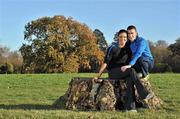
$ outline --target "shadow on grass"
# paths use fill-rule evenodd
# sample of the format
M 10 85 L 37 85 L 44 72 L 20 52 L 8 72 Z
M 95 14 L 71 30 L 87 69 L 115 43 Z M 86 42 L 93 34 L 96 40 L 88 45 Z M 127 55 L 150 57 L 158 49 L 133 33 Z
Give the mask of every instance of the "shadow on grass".
M 0 109 L 5 109 L 9 110 L 13 109 L 11 110 L 15 109 L 19 109 L 30 110 L 55 110 L 60 108 L 56 108 L 51 105 L 47 105 L 33 104 L 24 104 L 12 105 L 8 105 L 0 104 Z
M 53 105 L 47 105 L 33 104 L 26 104 L 12 105 L 8 105 L 0 104 L 0 109 L 11 110 L 17 110 L 15 109 L 19 110 L 17 109 L 30 110 L 67 110 L 67 109 L 60 107 L 62 108 L 58 107 L 54 107 Z M 72 110 L 76 112 L 82 111 L 86 112 L 89 111 L 93 112 L 91 111 L 98 111 L 96 110 L 82 110 L 78 109 L 80 110 Z

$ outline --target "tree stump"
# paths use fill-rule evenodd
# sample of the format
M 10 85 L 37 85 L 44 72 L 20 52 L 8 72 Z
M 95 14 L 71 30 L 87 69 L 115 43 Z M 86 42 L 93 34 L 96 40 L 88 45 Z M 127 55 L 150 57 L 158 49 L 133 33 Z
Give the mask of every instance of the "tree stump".
M 65 94 L 58 99 L 54 102 L 53 107 L 64 109 L 68 109 L 72 110 L 76 109 L 83 110 L 112 110 L 112 111 L 117 109 L 122 110 L 124 109 L 125 98 L 126 94 L 126 82 L 123 80 L 118 81 L 112 80 L 108 80 L 104 78 L 102 83 L 94 83 L 92 79 L 93 78 L 74 77 L 76 78 L 72 78 L 71 82 L 69 83 L 69 87 Z M 145 86 L 147 90 L 153 94 L 154 94 L 154 97 L 147 101 L 143 101 L 139 99 L 139 96 L 135 87 L 136 104 L 137 108 L 139 107 L 143 107 L 153 109 L 161 107 L 162 103 L 162 100 L 158 97 L 157 97 L 153 91 L 149 81 L 141 80 L 142 84 Z

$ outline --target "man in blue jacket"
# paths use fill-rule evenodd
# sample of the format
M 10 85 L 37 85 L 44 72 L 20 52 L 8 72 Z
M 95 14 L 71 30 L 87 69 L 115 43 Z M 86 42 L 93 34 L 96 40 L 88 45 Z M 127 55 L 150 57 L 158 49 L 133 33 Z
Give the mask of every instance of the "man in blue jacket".
M 126 65 L 120 68 L 122 69 L 120 70 L 124 71 L 128 68 L 129 68 L 133 67 L 136 71 L 138 74 L 138 75 L 142 74 L 142 78 L 147 78 L 150 70 L 152 69 L 154 64 L 154 60 L 149 47 L 148 41 L 147 41 L 143 38 L 138 36 L 138 33 L 135 26 L 131 25 L 127 28 L 128 33 L 128 37 L 131 42 L 130 49 L 131 47 L 132 55 L 133 53 L 132 59 L 129 64 L 130 65 Z

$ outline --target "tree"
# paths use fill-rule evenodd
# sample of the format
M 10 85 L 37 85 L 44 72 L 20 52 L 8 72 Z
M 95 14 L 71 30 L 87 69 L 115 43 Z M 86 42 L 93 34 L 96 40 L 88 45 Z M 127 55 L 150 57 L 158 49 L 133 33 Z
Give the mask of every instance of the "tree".
M 114 41 L 118 41 L 118 33 L 117 31 L 114 35 L 114 39 L 113 37 Z
M 169 56 L 167 61 L 168 63 L 172 68 L 173 72 L 180 72 L 180 36 L 176 41 L 176 43 L 169 45 L 168 49 L 173 53 Z
M 155 57 L 155 62 L 156 64 L 161 63 L 167 63 L 167 58 L 173 53 L 169 50 L 168 50 L 167 46 L 168 46 L 166 42 L 162 40 L 160 40 L 155 43 L 156 44 L 154 50 L 153 51 L 154 59 Z
M 24 38 L 29 43 L 23 45 L 20 49 L 23 59 L 23 67 L 25 72 L 45 73 L 62 72 L 66 71 L 69 64 L 67 63 L 68 61 L 73 68 L 73 63 L 77 63 L 79 64 L 74 66 L 80 71 L 85 70 L 91 70 L 92 66 L 91 68 L 90 63 L 91 61 L 95 56 L 100 64 L 103 58 L 103 53 L 98 49 L 96 38 L 92 31 L 89 29 L 87 25 L 79 23 L 71 18 L 66 18 L 63 16 L 55 16 L 53 17 L 44 17 L 31 22 L 27 23 L 25 27 Z M 75 58 L 75 62 L 70 62 L 70 58 Z M 72 56 L 70 57 L 67 56 Z M 73 72 L 75 71 L 74 69 Z
M 10 50 L 8 47 L 4 47 L 0 46 L 0 57 L 1 61 L 0 59 L 0 64 L 5 64 L 3 63 L 7 62 L 8 57 Z
M 156 44 L 156 46 L 161 47 L 167 47 L 169 45 L 165 42 L 167 41 L 162 40 L 158 40 Z
M 97 42 L 98 46 L 101 50 L 101 52 L 102 50 L 105 54 L 108 46 L 108 45 L 103 34 L 99 29 L 95 29 L 93 32 L 95 35 L 97 39 Z
M 168 65 L 172 66 L 171 67 L 173 72 L 180 73 L 180 56 L 179 55 L 175 55 L 173 56 L 169 56 L 167 61 Z
M 154 43 L 150 41 L 148 41 L 149 43 L 150 48 L 152 52 L 152 54 L 154 58 L 154 67 L 152 71 L 153 72 L 171 72 L 172 70 L 171 71 L 171 67 L 167 62 L 167 60 L 171 54 L 172 54 L 170 50 L 167 49 L 167 43 L 165 42 L 166 41 L 161 40 L 157 41 L 156 43 Z
M 180 57 L 180 39 L 179 37 L 176 41 L 176 43 L 172 44 L 167 48 L 172 51 L 173 55 L 179 55 Z
M 9 73 L 7 74 L 15 72 L 14 71 L 13 65 L 10 63 L 6 63 L 0 66 L 0 73 L 4 73 L 2 74 L 7 73 Z
M 3 65 L 7 62 L 13 65 L 13 73 L 20 73 L 21 72 L 22 62 L 22 58 L 19 52 L 17 51 L 10 51 L 10 48 L 6 47 L 4 47 L 0 46 L 0 65 L 1 65 L 5 66 Z
M 14 71 L 12 72 L 17 73 L 21 73 L 22 65 L 22 61 L 23 63 L 22 58 L 19 52 L 17 51 L 12 51 L 11 53 L 10 51 L 7 59 L 7 62 L 11 63 L 13 66 Z
M 180 44 L 180 37 L 176 39 L 176 43 L 179 44 Z
M 14 68 L 12 64 L 10 63 L 5 63 L 5 65 L 7 68 L 7 73 L 13 73 L 14 72 Z
M 67 57 L 63 67 L 63 71 L 66 72 L 78 72 L 79 66 L 78 59 L 77 55 L 76 55 L 73 53 L 71 54 Z

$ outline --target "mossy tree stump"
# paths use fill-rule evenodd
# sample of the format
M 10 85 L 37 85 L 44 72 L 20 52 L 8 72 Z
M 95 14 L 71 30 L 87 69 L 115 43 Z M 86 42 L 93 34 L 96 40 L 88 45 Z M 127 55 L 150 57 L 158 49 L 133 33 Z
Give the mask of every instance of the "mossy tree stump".
M 75 110 L 73 109 L 86 110 L 109 110 L 124 109 L 125 98 L 126 92 L 126 82 L 121 80 L 122 81 L 108 80 L 104 78 L 102 83 L 94 83 L 92 79 L 93 78 L 89 78 L 77 77 L 76 78 L 72 78 L 71 82 L 69 83 L 69 87 L 65 94 L 55 101 L 53 105 L 54 107 L 64 109 L 68 109 Z M 135 87 L 136 105 L 138 107 L 140 107 L 153 108 L 153 109 L 161 107 L 162 103 L 161 98 L 157 97 L 153 91 L 149 81 L 141 80 L 142 84 L 146 87 L 147 90 L 153 94 L 154 94 L 153 98 L 147 101 L 144 101 L 140 100 L 137 92 Z

